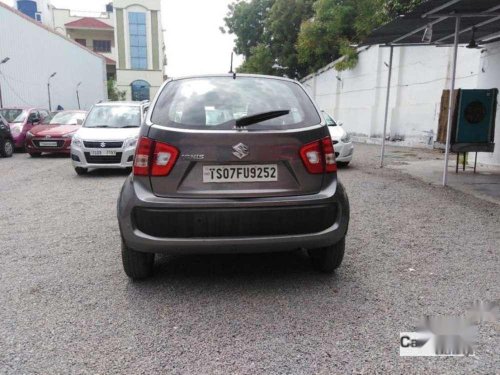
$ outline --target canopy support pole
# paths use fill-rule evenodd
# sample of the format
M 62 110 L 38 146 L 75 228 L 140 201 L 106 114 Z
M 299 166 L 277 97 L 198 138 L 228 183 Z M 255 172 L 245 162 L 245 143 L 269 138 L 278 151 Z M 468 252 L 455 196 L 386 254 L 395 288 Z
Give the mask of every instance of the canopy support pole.
M 448 117 L 446 138 L 445 159 L 443 175 L 442 184 L 443 186 L 447 186 L 448 180 L 448 170 L 450 149 L 451 137 L 451 128 L 453 117 L 453 112 L 454 96 L 456 75 L 457 61 L 458 48 L 460 25 L 461 17 L 456 15 L 455 20 L 454 50 L 453 52 L 452 73 L 450 87 Z
M 384 118 L 384 123 L 382 139 L 382 145 L 380 163 L 380 167 L 383 168 L 384 164 L 385 150 L 386 134 L 387 130 L 388 116 L 389 107 L 390 93 L 392 74 L 393 54 L 394 48 L 391 44 L 390 49 L 390 56 L 388 69 L 389 69 L 388 75 L 388 79 L 386 95 L 385 111 Z

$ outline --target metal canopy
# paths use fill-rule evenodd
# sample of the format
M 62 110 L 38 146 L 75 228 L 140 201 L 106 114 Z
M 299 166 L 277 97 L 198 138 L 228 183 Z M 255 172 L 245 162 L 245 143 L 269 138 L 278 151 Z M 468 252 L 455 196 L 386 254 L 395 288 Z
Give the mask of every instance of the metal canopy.
M 385 144 L 387 133 L 387 124 L 389 105 L 393 47 L 406 46 L 452 45 L 454 49 L 453 53 L 452 74 L 450 85 L 450 92 L 454 92 L 455 87 L 458 44 L 469 44 L 473 38 L 478 46 L 500 40 L 500 0 L 427 0 L 418 6 L 411 12 L 399 17 L 385 25 L 373 31 L 361 44 L 362 46 L 378 44 L 391 48 L 388 79 L 380 166 L 383 167 L 385 151 Z M 449 95 L 448 118 L 444 168 L 443 173 L 443 186 L 447 185 L 448 166 L 450 149 L 453 102 L 453 95 Z
M 500 0 L 428 0 L 417 7 L 411 12 L 395 19 L 387 24 L 376 29 L 363 41 L 361 45 L 388 44 L 422 44 L 426 45 L 445 44 L 452 44 L 455 30 L 455 16 L 462 16 L 458 44 L 465 44 L 470 42 L 472 35 L 472 27 L 476 26 L 475 39 L 482 44 L 500 39 Z M 430 41 L 423 42 L 424 31 L 432 24 L 432 37 Z

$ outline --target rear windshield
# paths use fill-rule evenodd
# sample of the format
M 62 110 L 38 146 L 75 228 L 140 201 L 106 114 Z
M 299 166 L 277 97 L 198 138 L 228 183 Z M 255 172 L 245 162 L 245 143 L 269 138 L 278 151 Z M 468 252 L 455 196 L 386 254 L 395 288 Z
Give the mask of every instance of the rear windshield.
M 239 77 L 235 79 L 229 77 L 210 77 L 186 79 L 171 82 L 165 86 L 159 97 L 152 114 L 152 123 L 177 128 L 212 130 L 232 129 L 237 119 L 257 114 L 280 110 L 290 110 L 289 114 L 264 121 L 249 126 L 250 130 L 288 129 L 299 128 L 318 124 L 322 121 L 311 101 L 300 86 L 292 82 L 275 79 L 250 77 Z

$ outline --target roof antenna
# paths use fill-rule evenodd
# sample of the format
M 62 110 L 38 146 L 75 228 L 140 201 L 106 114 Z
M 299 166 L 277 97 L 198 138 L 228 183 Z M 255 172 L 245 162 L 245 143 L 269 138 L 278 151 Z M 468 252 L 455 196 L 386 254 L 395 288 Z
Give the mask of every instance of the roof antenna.
M 231 62 L 230 69 L 229 73 L 232 74 L 233 74 L 233 79 L 236 79 L 236 72 L 233 72 L 233 54 L 234 54 L 232 51 L 231 56 Z

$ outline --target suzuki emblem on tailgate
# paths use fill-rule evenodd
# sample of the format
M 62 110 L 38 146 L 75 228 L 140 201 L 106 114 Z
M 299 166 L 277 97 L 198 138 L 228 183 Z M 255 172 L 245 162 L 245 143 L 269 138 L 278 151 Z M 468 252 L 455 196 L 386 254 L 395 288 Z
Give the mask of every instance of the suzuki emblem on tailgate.
M 106 143 L 105 142 L 101 142 L 100 144 L 101 148 L 105 148 L 106 147 Z
M 233 151 L 234 149 L 233 155 L 241 159 L 245 157 L 249 154 L 249 151 L 248 146 L 242 143 L 240 143 L 238 144 L 233 146 Z

